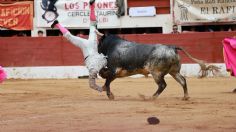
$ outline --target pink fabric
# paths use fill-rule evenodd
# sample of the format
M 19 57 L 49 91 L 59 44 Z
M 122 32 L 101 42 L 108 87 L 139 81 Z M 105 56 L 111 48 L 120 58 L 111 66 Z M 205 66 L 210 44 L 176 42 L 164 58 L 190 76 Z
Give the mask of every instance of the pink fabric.
M 95 2 L 91 5 L 90 6 L 90 21 L 96 21 L 95 10 Z
M 59 24 L 54 25 L 58 28 L 59 28 L 60 31 L 64 34 L 68 32 L 69 32 L 69 31 L 58 23 Z
M 1 83 L 6 79 L 7 75 L 3 68 L 0 66 L 0 83 Z
M 226 65 L 226 69 L 231 72 L 231 75 L 236 77 L 236 39 L 232 38 L 225 38 L 223 41 L 223 48 L 224 60 Z

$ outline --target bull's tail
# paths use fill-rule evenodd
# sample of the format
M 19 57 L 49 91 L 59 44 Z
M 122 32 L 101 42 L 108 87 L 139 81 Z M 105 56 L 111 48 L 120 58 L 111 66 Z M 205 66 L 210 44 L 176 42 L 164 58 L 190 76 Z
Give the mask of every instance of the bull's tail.
M 220 71 L 220 68 L 214 65 L 207 65 L 205 61 L 201 60 L 195 58 L 191 55 L 184 49 L 180 47 L 175 47 L 176 50 L 180 50 L 184 52 L 184 54 L 188 56 L 190 59 L 199 64 L 200 68 L 201 68 L 199 72 L 200 73 L 202 74 L 198 77 L 202 78 L 207 76 L 208 75 L 208 71 L 212 72 L 213 75 L 215 75 L 217 74 L 215 73 Z

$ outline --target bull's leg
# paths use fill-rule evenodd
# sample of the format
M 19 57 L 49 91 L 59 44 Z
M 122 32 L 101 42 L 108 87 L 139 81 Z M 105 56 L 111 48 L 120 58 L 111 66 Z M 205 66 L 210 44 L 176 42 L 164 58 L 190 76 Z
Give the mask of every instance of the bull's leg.
M 154 79 L 158 86 L 158 88 L 156 92 L 154 93 L 153 98 L 154 99 L 156 99 L 163 91 L 166 87 L 167 85 L 164 79 L 165 74 L 163 73 L 151 73 Z
M 104 86 L 103 85 L 103 89 L 105 87 L 107 95 L 110 100 L 114 100 L 114 95 L 113 94 L 110 90 L 110 83 L 116 78 L 114 77 L 110 77 L 112 78 L 107 78 Z
M 179 83 L 180 83 L 183 88 L 184 92 L 184 95 L 183 100 L 188 100 L 190 98 L 188 94 L 188 92 L 186 80 L 179 72 L 175 73 L 170 73 L 171 76 Z
M 106 79 L 105 83 L 103 87 L 103 91 L 106 91 L 107 95 L 110 100 L 114 100 L 114 96 L 110 90 L 110 84 L 116 77 L 115 78 L 115 74 L 114 70 L 115 71 L 114 69 L 104 68 L 100 70 L 99 74 L 104 78 L 106 78 Z
M 111 77 L 108 77 L 112 75 L 110 70 L 107 68 L 103 68 L 99 71 L 99 75 L 103 78 L 106 79 L 110 78 Z M 105 83 L 103 87 L 102 86 L 104 92 L 105 91 L 107 90 L 106 85 Z

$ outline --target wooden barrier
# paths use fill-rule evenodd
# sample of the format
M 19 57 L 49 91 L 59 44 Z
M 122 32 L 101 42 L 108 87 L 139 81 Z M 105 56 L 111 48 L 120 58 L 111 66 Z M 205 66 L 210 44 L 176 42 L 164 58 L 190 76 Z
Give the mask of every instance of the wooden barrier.
M 36 66 L 64 66 L 83 65 L 84 60 L 80 49 L 70 44 L 67 40 L 62 37 L 0 37 L 0 66 L 11 67 Z M 173 34 L 145 34 L 119 35 L 123 38 L 132 41 L 148 44 L 153 44 L 157 43 L 177 45 L 183 47 L 191 54 L 195 57 L 201 59 L 205 60 L 210 63 L 223 63 L 222 47 L 222 43 L 223 38 L 233 36 L 236 34 L 236 32 L 211 32 L 203 33 L 197 32 L 195 33 Z M 181 58 L 183 63 L 191 63 L 193 62 L 189 59 L 180 51 Z

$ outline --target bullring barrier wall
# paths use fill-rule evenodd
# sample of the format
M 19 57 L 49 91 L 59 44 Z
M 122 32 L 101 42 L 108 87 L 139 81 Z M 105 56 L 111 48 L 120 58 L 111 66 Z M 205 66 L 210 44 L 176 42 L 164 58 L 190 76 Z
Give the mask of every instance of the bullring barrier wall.
M 59 37 L 0 37 L 0 65 L 6 69 L 8 73 L 8 78 L 75 78 L 79 76 L 87 76 L 88 72 L 84 65 L 83 61 L 84 61 L 82 54 L 79 48 L 75 47 L 62 37 L 58 36 Z M 209 63 L 214 63 L 222 68 L 221 76 L 228 76 L 223 63 L 222 45 L 222 41 L 225 37 L 229 37 L 234 36 L 236 32 L 191 32 L 193 33 L 171 34 L 136 34 L 120 35 L 121 38 L 128 40 L 146 44 L 154 44 L 158 43 L 175 45 L 180 46 L 184 48 L 192 55 L 197 58 L 205 60 Z M 181 61 L 184 65 L 182 66 L 181 73 L 187 76 L 197 76 L 199 67 L 195 64 L 180 51 Z

